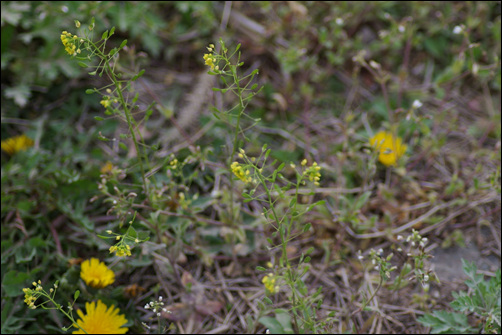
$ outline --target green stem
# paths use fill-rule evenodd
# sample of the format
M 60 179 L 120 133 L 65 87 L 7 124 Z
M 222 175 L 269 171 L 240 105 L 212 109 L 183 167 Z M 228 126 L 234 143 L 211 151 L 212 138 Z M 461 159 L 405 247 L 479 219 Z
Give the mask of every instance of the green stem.
M 147 193 L 147 186 L 144 167 L 143 162 L 143 158 L 139 146 L 135 131 L 133 126 L 135 122 L 128 107 L 122 92 L 119 82 L 116 77 L 113 69 L 109 62 L 110 60 L 107 55 L 102 52 L 99 47 L 90 40 L 86 40 L 94 49 L 96 53 L 105 63 L 104 67 L 109 77 L 112 81 L 114 86 L 116 87 L 121 106 L 123 107 L 127 122 L 129 131 L 133 140 L 138 157 L 141 171 L 144 190 L 145 194 Z

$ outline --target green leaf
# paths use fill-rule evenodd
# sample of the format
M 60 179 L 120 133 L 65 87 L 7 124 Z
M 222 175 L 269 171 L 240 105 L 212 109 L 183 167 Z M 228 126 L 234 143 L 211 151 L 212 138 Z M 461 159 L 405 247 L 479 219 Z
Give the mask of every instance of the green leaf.
M 129 151 L 129 149 L 123 142 L 119 142 L 119 147 L 126 151 Z
M 109 37 L 113 35 L 115 31 L 115 27 L 112 27 L 108 36 Z
M 307 223 L 303 228 L 303 232 L 305 232 L 309 231 L 312 225 L 310 224 L 312 223 Z
M 78 62 L 78 65 L 83 68 L 89 67 L 88 66 L 86 63 L 82 62 Z
M 256 269 L 258 271 L 267 271 L 267 269 L 263 267 L 259 266 L 257 266 Z
M 80 294 L 80 291 L 78 290 L 76 290 L 74 294 L 74 300 L 75 302 L 78 298 Z
M 305 253 L 306 255 L 310 255 L 315 249 L 314 247 L 310 247 Z
M 7 272 L 4 277 L 2 283 L 2 287 L 5 291 L 5 295 L 8 297 L 14 297 L 23 294 L 22 290 L 25 286 L 25 282 L 30 278 L 29 274 L 23 272 L 19 272 L 15 270 L 10 270 L 12 271 Z
M 106 40 L 108 36 L 108 30 L 106 30 L 102 35 L 101 39 L 104 40 Z
M 424 325 L 432 328 L 431 333 L 443 334 L 444 333 L 453 333 L 464 334 L 473 333 L 473 329 L 469 326 L 467 317 L 465 315 L 458 313 L 452 313 L 444 311 L 434 311 L 433 315 L 427 314 L 425 316 L 418 318 L 418 321 Z
M 119 47 L 119 49 L 122 49 L 127 43 L 127 39 L 125 40 L 123 40 Z
M 88 89 L 84 92 L 87 94 L 91 94 L 95 93 L 95 89 Z
M 358 210 L 362 208 L 366 203 L 371 195 L 371 191 L 368 191 L 359 196 L 354 205 L 354 210 Z
M 295 197 L 293 198 L 292 198 L 290 202 L 288 207 L 292 208 L 293 207 L 295 206 L 297 202 L 297 198 Z
M 291 324 L 291 317 L 286 313 L 278 313 L 275 318 L 273 317 L 261 317 L 258 321 L 263 325 L 269 329 L 270 334 L 294 334 Z
M 134 76 L 131 80 L 134 81 L 141 77 L 145 72 L 145 71 L 143 68 L 139 73 Z
M 105 118 L 98 116 L 96 116 L 93 118 L 97 121 L 103 121 L 104 119 Z

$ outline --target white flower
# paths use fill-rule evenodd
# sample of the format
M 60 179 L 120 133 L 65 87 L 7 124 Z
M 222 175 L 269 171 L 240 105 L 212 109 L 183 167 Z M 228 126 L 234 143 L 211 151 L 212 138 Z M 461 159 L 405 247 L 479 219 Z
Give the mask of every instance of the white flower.
M 341 25 L 339 26 L 343 25 L 344 21 L 342 18 L 337 18 L 335 21 L 337 25 Z
M 403 238 L 403 236 L 402 235 L 398 235 L 397 238 L 397 240 L 402 240 Z
M 463 31 L 463 27 L 461 26 L 455 26 L 453 30 L 453 33 L 456 34 L 461 34 Z
M 403 33 L 405 31 L 405 27 L 403 25 L 399 25 L 398 28 L 399 32 Z
M 412 106 L 414 109 L 418 109 L 419 108 L 423 106 L 421 105 L 423 105 L 421 101 L 417 100 L 414 100 Z

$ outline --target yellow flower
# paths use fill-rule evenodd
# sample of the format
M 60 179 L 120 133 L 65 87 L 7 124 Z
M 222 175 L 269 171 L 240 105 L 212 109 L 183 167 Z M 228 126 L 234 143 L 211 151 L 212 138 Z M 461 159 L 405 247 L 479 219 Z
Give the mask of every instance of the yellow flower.
M 235 176 L 236 176 L 241 180 L 246 183 L 252 181 L 252 179 L 249 175 L 249 170 L 246 171 L 238 162 L 233 162 L 231 165 L 231 169 Z
M 262 279 L 262 283 L 264 284 L 265 288 L 269 293 L 274 294 L 279 292 L 280 291 L 280 287 L 277 285 L 276 284 L 277 280 L 275 276 L 272 274 L 270 273 Z
M 85 316 L 81 310 L 76 310 L 80 318 L 77 320 L 77 324 L 89 334 L 124 334 L 128 331 L 128 327 L 121 327 L 128 322 L 128 321 L 123 314 L 117 314 L 121 311 L 113 305 L 109 308 L 99 300 L 97 302 L 85 303 L 87 313 Z M 83 330 L 79 329 L 73 332 L 73 334 L 84 334 Z
M 107 161 L 106 164 L 101 167 L 100 172 L 103 174 L 111 173 L 114 167 L 112 163 L 109 161 Z
M 116 252 L 116 256 L 122 257 L 125 256 L 131 256 L 130 246 L 123 243 L 119 242 L 119 244 L 112 246 L 109 249 L 110 253 Z
M 5 152 L 11 156 L 16 153 L 22 150 L 25 150 L 30 147 L 34 144 L 33 140 L 23 134 L 24 135 L 21 135 L 9 138 L 3 141 L 1 141 L 1 149 Z
M 216 66 L 217 71 L 219 69 L 216 63 L 217 63 L 217 60 L 214 54 L 210 53 L 208 54 L 204 54 L 203 58 L 205 61 L 205 65 L 207 65 L 211 67 L 212 68 L 210 69 L 214 71 Z
M 313 164 L 304 171 L 304 175 L 307 175 L 309 179 L 309 180 L 314 182 L 314 185 L 319 186 L 319 181 L 321 176 L 320 172 L 321 168 L 315 161 Z M 302 164 L 303 166 L 303 161 Z
M 100 105 L 101 103 L 105 108 L 109 108 L 111 105 L 111 100 L 110 102 L 109 98 L 104 98 L 100 101 Z
M 383 164 L 387 166 L 395 166 L 399 158 L 403 156 L 407 148 L 406 144 L 403 144 L 401 138 L 395 137 L 390 132 L 380 131 L 375 136 L 370 139 L 370 145 L 377 149 L 379 153 L 379 161 Z
M 115 275 L 113 271 L 109 269 L 106 265 L 95 258 L 90 258 L 92 259 L 84 261 L 81 265 L 81 278 L 85 281 L 87 285 L 96 288 L 103 288 L 111 284 L 115 281 Z
M 65 31 L 63 31 L 61 35 L 61 40 L 65 48 L 65 50 L 69 55 L 73 56 L 77 54 L 76 45 L 76 41 L 78 38 L 77 36 Z

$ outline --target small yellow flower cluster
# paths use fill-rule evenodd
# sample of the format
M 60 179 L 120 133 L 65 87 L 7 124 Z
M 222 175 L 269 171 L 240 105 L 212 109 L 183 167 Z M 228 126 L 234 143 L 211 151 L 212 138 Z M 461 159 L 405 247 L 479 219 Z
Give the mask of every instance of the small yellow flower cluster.
M 206 54 L 204 54 L 203 58 L 205 61 L 205 65 L 206 65 L 210 66 L 212 71 L 217 70 L 219 70 L 219 66 L 217 64 L 217 59 L 214 53 L 213 54 L 214 48 L 214 44 L 210 44 L 207 48 L 210 53 Z
M 395 166 L 400 157 L 407 151 L 407 145 L 403 144 L 401 138 L 393 136 L 393 134 L 389 132 L 381 131 L 371 138 L 369 142 L 379 153 L 379 161 L 383 164 L 387 166 Z
M 262 279 L 262 283 L 264 284 L 265 288 L 269 293 L 274 294 L 279 292 L 280 290 L 280 288 L 277 284 L 276 286 L 277 278 L 271 273 L 270 273 Z
M 109 161 L 107 161 L 105 165 L 104 165 L 100 168 L 100 172 L 103 174 L 106 174 L 111 173 L 114 167 L 114 165 Z
M 35 302 L 42 294 L 43 289 L 42 284 L 43 283 L 39 280 L 37 284 L 37 282 L 33 282 L 34 289 L 28 288 L 23 288 L 24 296 L 24 301 L 28 306 L 29 308 L 34 309 L 38 307 L 36 305 L 35 307 Z M 57 288 L 57 284 L 54 284 L 54 287 Z M 54 291 L 51 287 L 51 293 Z
M 319 181 L 321 176 L 320 172 L 321 168 L 315 161 L 313 164 L 304 171 L 303 175 L 308 177 L 309 180 L 314 182 L 314 185 L 319 186 Z M 306 160 L 305 160 L 303 161 L 302 162 L 302 166 L 306 166 Z
M 111 246 L 109 249 L 110 253 L 116 252 L 116 256 L 122 257 L 123 256 L 131 256 L 130 246 L 129 245 L 119 244 L 117 245 Z
M 169 164 L 171 169 L 176 169 L 178 164 L 178 161 L 175 157 Z
M 111 284 L 115 281 L 115 275 L 113 271 L 108 268 L 105 264 L 101 262 L 96 258 L 92 258 L 89 260 L 84 261 L 81 265 L 81 278 L 85 281 L 87 285 L 96 288 L 103 288 Z
M 236 176 L 245 183 L 252 182 L 252 178 L 250 176 L 250 172 L 249 170 L 245 170 L 238 162 L 233 162 L 231 165 L 231 169 L 235 176 Z
M 61 35 L 61 40 L 65 48 L 65 50 L 69 55 L 74 56 L 80 53 L 82 51 L 79 49 L 77 49 L 76 40 L 77 42 L 78 37 L 77 35 L 73 35 L 67 31 L 63 31 Z
M 23 292 L 25 293 L 25 298 L 24 302 L 32 309 L 36 309 L 35 302 L 38 298 L 40 296 L 39 292 L 43 290 L 42 286 L 41 285 L 41 281 L 39 280 L 37 284 L 37 282 L 33 282 L 33 286 L 35 286 L 35 289 L 25 288 L 23 288 Z
M 185 194 L 183 192 L 179 192 L 178 195 L 179 202 L 181 206 L 183 209 L 187 209 L 189 205 L 190 205 L 192 201 L 190 199 L 186 199 Z
M 111 105 L 111 101 L 108 97 L 104 97 L 100 102 L 100 104 L 104 106 L 107 110 Z
M 16 153 L 20 151 L 24 150 L 30 147 L 34 144 L 33 140 L 23 134 L 24 135 L 21 135 L 9 138 L 3 141 L 1 141 L 1 149 L 5 152 L 11 156 Z

